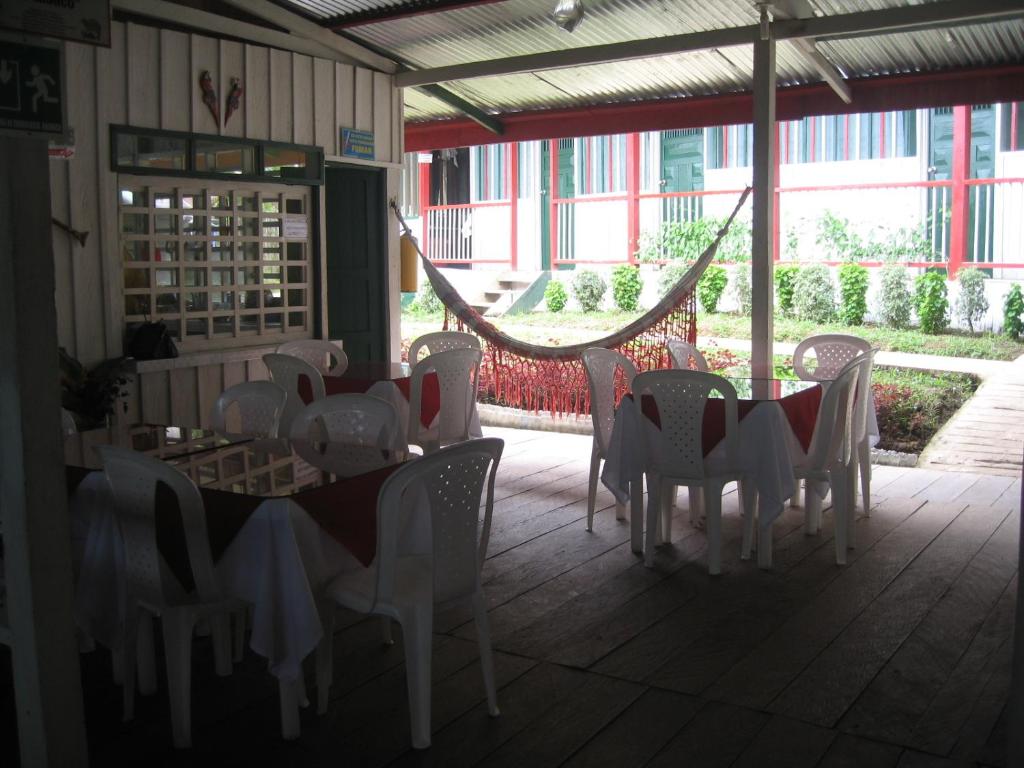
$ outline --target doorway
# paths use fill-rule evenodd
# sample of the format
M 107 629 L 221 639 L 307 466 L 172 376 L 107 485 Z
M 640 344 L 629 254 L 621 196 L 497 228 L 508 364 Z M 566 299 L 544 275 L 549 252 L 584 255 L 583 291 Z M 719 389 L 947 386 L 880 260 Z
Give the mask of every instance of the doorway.
M 326 273 L 324 280 L 326 286 L 328 338 L 342 340 L 345 352 L 351 361 L 389 360 L 388 328 L 386 171 L 382 169 L 329 165 L 326 169 L 325 191 Z

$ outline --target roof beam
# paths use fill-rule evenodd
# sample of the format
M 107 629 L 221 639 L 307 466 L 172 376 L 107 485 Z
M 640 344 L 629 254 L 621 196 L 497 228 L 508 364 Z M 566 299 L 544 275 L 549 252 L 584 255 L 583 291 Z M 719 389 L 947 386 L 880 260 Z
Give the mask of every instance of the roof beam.
M 419 90 L 448 105 L 460 111 L 480 126 L 496 135 L 503 135 L 504 129 L 502 122 L 444 87 L 434 84 L 418 86 Z
M 358 64 L 384 73 L 393 74 L 400 68 L 394 61 L 331 31 L 299 15 L 266 0 L 224 0 L 229 4 L 272 23 L 287 30 L 294 35 L 306 38 L 342 54 Z
M 796 38 L 791 41 L 799 54 L 833 89 L 842 100 L 848 104 L 852 102 L 852 91 L 839 70 L 827 60 L 823 54 L 816 48 L 814 38 Z M 813 10 L 806 0 L 773 0 L 772 6 L 775 18 L 779 19 L 792 18 L 814 18 Z
M 432 0 L 432 2 L 421 2 L 413 6 L 404 5 L 381 7 L 334 16 L 321 22 L 323 26 L 336 30 L 385 21 L 391 21 L 412 16 L 436 13 L 498 2 L 504 2 L 508 0 Z
M 112 6 L 127 13 L 196 29 L 200 32 L 213 33 L 285 50 L 329 59 L 345 63 L 352 63 L 352 59 L 341 54 L 336 50 L 302 37 L 185 6 L 163 0 L 112 0 Z
M 403 87 L 482 77 L 541 71 L 644 58 L 736 45 L 750 44 L 760 37 L 759 26 L 751 25 L 633 41 L 569 49 L 399 73 L 396 77 L 396 84 Z M 773 35 L 777 40 L 794 40 L 802 38 L 834 39 L 877 33 L 903 31 L 1024 17 L 1024 7 L 1019 0 L 949 0 L 927 4 L 814 18 L 781 20 L 772 23 Z

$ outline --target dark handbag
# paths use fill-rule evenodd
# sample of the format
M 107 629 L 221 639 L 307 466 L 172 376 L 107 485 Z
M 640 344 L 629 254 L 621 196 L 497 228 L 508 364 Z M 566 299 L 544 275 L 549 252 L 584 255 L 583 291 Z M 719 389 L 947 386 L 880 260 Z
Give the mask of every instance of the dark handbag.
M 174 358 L 178 356 L 178 350 L 171 335 L 162 321 L 146 322 L 130 325 L 126 337 L 125 354 L 138 360 Z

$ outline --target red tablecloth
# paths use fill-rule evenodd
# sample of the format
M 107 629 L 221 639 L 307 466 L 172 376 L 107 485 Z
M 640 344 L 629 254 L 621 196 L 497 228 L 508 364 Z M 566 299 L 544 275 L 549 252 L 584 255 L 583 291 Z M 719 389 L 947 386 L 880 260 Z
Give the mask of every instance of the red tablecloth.
M 430 427 L 440 410 L 440 386 L 436 373 L 428 373 L 424 376 L 421 397 L 421 423 L 425 428 Z M 357 378 L 342 376 L 324 376 L 325 390 L 327 396 L 348 393 L 364 393 L 381 380 Z M 313 398 L 311 385 L 305 376 L 300 376 L 298 384 L 299 395 L 308 405 Z M 411 377 L 388 379 L 395 385 L 406 400 L 410 400 L 411 386 Z
M 809 448 L 822 398 L 822 387 L 814 386 L 798 393 L 775 400 L 781 407 L 794 433 L 806 453 Z M 702 447 L 705 457 L 725 436 L 725 402 L 719 398 L 708 399 L 704 412 L 702 426 Z M 654 424 L 660 427 L 660 418 L 654 398 L 649 395 L 644 395 L 641 402 L 641 409 L 645 417 Z M 739 399 L 737 405 L 738 417 L 741 421 L 758 403 L 767 401 Z
M 353 477 L 340 479 L 336 482 L 289 496 L 290 500 L 302 507 L 328 534 L 348 550 L 365 566 L 372 564 L 376 551 L 376 502 L 381 487 L 386 479 L 402 465 L 398 464 Z M 252 514 L 268 498 L 219 490 L 201 488 L 212 558 L 215 564 Z M 169 567 L 184 589 L 191 592 L 195 587 L 187 553 L 187 547 L 176 498 L 166 486 L 158 483 L 156 498 L 156 534 L 158 547 Z M 67 481 L 69 492 L 73 491 L 89 472 L 68 466 Z

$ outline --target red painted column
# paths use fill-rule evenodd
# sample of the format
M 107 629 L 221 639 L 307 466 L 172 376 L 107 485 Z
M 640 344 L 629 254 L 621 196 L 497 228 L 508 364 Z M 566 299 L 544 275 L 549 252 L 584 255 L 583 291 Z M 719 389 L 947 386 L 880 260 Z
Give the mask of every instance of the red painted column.
M 509 162 L 507 166 L 509 170 L 509 178 L 507 187 L 509 191 L 510 201 L 510 265 L 512 270 L 516 270 L 518 266 L 518 168 L 519 143 L 512 142 L 507 145 L 509 154 Z
M 556 201 L 558 197 L 559 163 L 558 140 L 553 138 L 549 143 L 549 202 L 550 206 L 549 225 L 549 235 L 551 262 L 552 269 L 556 268 L 559 259 L 558 246 L 558 209 Z
M 422 253 L 429 258 L 428 253 L 428 211 L 430 204 L 430 177 L 431 163 L 419 163 L 419 189 L 420 211 L 422 224 L 421 245 Z
M 954 279 L 958 270 L 966 259 L 970 210 L 969 189 L 966 182 L 970 175 L 971 119 L 971 105 L 955 106 L 953 112 L 952 203 L 950 230 L 950 248 L 948 268 L 948 279 Z
M 780 164 L 781 164 L 780 148 L 779 144 L 780 134 L 779 123 L 775 122 L 775 153 L 774 157 L 775 165 L 775 181 L 774 202 L 772 220 L 772 229 L 773 245 L 772 256 L 773 262 L 778 262 L 780 258 L 780 208 L 781 196 L 780 192 L 781 184 Z
M 639 233 L 640 225 L 639 204 L 640 182 L 640 135 L 636 133 L 627 134 L 626 167 L 627 201 L 627 229 L 628 233 L 627 252 L 629 263 L 636 264 L 636 253 L 639 247 Z

